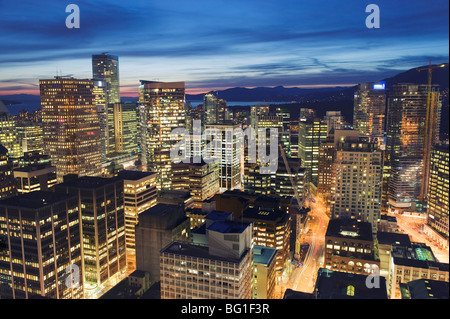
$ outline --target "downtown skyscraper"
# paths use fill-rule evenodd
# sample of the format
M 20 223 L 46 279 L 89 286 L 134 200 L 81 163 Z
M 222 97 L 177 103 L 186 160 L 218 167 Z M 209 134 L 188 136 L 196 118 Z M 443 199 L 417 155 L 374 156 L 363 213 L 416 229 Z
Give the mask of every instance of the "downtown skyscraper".
M 386 100 L 386 96 L 384 83 L 363 83 L 358 85 L 358 89 L 355 93 L 354 97 L 353 128 L 359 131 L 361 135 L 375 137 L 383 137 L 384 135 L 385 118 Z
M 319 118 L 315 118 L 304 120 L 300 118 L 299 125 L 299 137 L 298 156 L 302 162 L 302 166 L 306 168 L 306 172 L 305 176 L 308 183 L 311 183 L 317 186 L 318 182 L 318 169 L 319 149 L 323 141 L 327 139 L 328 130 L 326 122 Z
M 431 158 L 429 180 L 429 184 L 427 198 L 427 224 L 448 242 L 449 234 L 449 143 L 443 143 L 439 144 L 435 143 L 431 153 Z
M 72 174 L 96 176 L 101 174 L 100 128 L 93 91 L 94 87 L 93 81 L 88 79 L 79 79 L 58 76 L 53 79 L 46 79 L 40 80 L 40 90 L 42 114 L 42 126 L 44 137 L 44 152 L 51 157 L 52 165 L 57 167 L 57 181 L 62 183 L 64 175 Z
M 345 137 L 343 142 L 338 142 L 337 146 L 335 163 L 333 165 L 333 179 L 331 189 L 331 211 L 332 219 L 343 218 L 355 219 L 360 222 L 367 222 L 371 224 L 372 232 L 376 234 L 377 228 L 377 223 L 381 213 L 381 193 L 382 171 L 382 152 L 377 147 L 376 143 L 370 140 L 366 137 Z
M 110 104 L 120 103 L 119 61 L 118 56 L 103 53 L 98 55 L 92 55 L 92 71 L 95 87 L 95 102 L 97 109 L 101 130 L 101 148 L 102 162 L 106 162 L 106 156 L 111 150 L 111 146 L 109 145 L 111 138 L 109 135 L 110 133 L 108 128 L 113 124 L 110 121 L 110 117 L 108 114 Z
M 424 173 L 428 168 L 424 156 L 431 152 L 431 146 L 426 141 L 426 128 L 434 125 L 432 141 L 436 139 L 439 128 L 437 123 L 440 101 L 440 94 L 437 86 L 433 85 L 428 93 L 428 85 L 406 84 L 398 84 L 393 86 L 389 95 L 388 102 L 387 134 L 386 149 L 391 166 L 388 189 L 389 205 L 393 211 L 421 211 L 421 205 L 419 201 L 422 192 Z M 429 94 L 430 107 L 435 114 L 427 119 L 427 100 Z
M 115 103 L 120 103 L 119 72 L 119 61 L 118 56 L 103 53 L 99 55 L 92 55 L 92 67 L 93 79 L 97 80 L 101 80 L 105 82 L 106 98 L 106 104 Z
M 157 189 L 170 189 L 172 184 L 172 161 L 170 157 L 170 152 L 171 148 L 177 141 L 171 134 L 173 129 L 178 128 L 185 128 L 186 122 L 185 97 L 185 82 L 164 82 L 146 81 L 142 80 L 139 89 L 139 101 L 141 148 L 141 159 L 144 170 L 157 172 Z

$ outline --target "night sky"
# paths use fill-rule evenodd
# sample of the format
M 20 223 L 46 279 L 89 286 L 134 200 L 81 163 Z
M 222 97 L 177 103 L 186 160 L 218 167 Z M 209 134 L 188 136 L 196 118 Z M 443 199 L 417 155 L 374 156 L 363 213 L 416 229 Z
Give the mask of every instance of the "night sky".
M 106 52 L 120 57 L 121 95 L 136 96 L 140 80 L 185 81 L 189 94 L 237 86 L 253 87 L 260 86 L 324 86 L 351 85 L 366 81 L 377 81 L 411 68 L 427 64 L 429 59 L 434 63 L 449 62 L 449 0 L 418 1 L 414 0 L 348 0 L 344 1 L 318 0 L 189 0 L 134 1 L 100 0 L 90 1 L 72 0 L 68 1 L 0 0 L 0 95 L 24 93 L 38 94 L 38 79 L 51 78 L 57 74 L 86 78 L 92 78 L 91 55 Z M 381 29 L 366 29 L 366 6 L 371 3 L 377 4 L 381 12 Z M 80 29 L 68 29 L 65 25 L 67 4 L 78 4 L 81 14 Z

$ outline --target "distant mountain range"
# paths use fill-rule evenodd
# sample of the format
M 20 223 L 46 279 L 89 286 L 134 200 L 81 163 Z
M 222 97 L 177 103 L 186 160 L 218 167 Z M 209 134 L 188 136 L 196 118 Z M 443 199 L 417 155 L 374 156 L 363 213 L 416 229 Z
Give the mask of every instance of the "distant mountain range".
M 347 104 L 352 100 L 356 86 L 348 87 L 317 88 L 309 89 L 295 87 L 289 88 L 281 86 L 275 87 L 260 87 L 254 88 L 236 87 L 217 91 L 219 98 L 229 101 L 236 101 L 249 102 L 253 101 L 270 102 L 290 102 L 304 103 L 313 106 L 319 104 L 333 103 L 334 105 Z M 426 84 L 428 80 L 428 76 L 426 71 L 419 71 L 415 68 L 380 81 L 385 81 L 388 91 L 392 85 L 398 83 L 409 83 Z M 19 95 L 8 95 L 0 96 L 5 105 L 21 107 L 20 105 L 40 105 L 40 97 L 37 95 L 17 94 Z M 445 102 L 448 104 L 449 72 L 448 64 L 446 67 L 433 70 L 433 84 L 439 84 L 443 90 Z M 203 100 L 204 94 L 195 94 L 197 95 L 186 94 L 186 99 L 190 101 L 199 100 Z M 122 97 L 122 101 L 136 101 L 137 97 Z M 374 79 L 373 82 L 377 82 L 381 80 Z
M 269 87 L 245 88 L 239 87 L 222 90 L 217 91 L 218 97 L 227 101 L 254 101 L 277 102 L 298 102 L 302 103 L 325 101 L 338 101 L 352 99 L 357 86 L 347 87 L 337 87 L 327 88 L 305 89 L 296 87 L 288 88 L 281 86 Z M 374 79 L 373 82 L 385 81 L 388 91 L 393 84 L 402 83 L 428 84 L 428 75 L 426 71 L 419 71 L 415 68 L 396 75 L 392 77 L 380 80 Z M 438 84 L 444 90 L 449 88 L 449 67 L 448 66 L 433 70 L 432 79 L 433 84 Z M 203 100 L 204 94 L 188 95 L 187 93 L 186 100 Z

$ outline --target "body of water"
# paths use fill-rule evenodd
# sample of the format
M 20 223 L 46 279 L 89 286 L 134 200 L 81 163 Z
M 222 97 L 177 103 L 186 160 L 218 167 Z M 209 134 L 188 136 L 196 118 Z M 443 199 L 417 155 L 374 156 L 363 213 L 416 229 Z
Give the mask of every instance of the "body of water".
M 254 101 L 249 101 L 251 102 L 245 101 L 227 101 L 227 106 L 249 106 L 262 105 L 281 104 L 288 104 L 291 102 L 274 102 Z M 203 104 L 203 101 L 201 100 L 192 100 L 188 102 L 190 102 L 192 107 L 196 107 L 201 104 Z
M 18 115 L 19 112 L 23 110 L 30 112 L 40 109 L 40 104 L 15 104 L 13 105 L 7 105 L 7 107 L 10 112 L 11 116 Z M 254 101 L 227 101 L 227 106 L 249 106 L 260 105 L 281 104 L 288 104 L 291 102 L 274 102 Z M 203 100 L 192 100 L 190 102 L 192 107 L 196 107 L 201 104 L 203 104 Z
M 6 105 L 9 111 L 11 116 L 19 115 L 18 114 L 19 112 L 23 110 L 30 112 L 37 110 L 38 110 L 41 108 L 40 104 L 15 104 L 13 105 Z

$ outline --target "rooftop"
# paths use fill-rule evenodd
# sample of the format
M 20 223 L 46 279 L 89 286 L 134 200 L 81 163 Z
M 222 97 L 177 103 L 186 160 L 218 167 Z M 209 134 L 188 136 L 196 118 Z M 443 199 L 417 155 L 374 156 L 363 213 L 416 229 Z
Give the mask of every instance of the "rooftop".
M 267 209 L 261 209 L 254 207 L 256 208 L 249 208 L 245 210 L 244 209 L 243 215 L 244 221 L 245 219 L 254 220 L 259 220 L 276 221 L 280 221 L 289 216 L 286 212 L 277 209 L 273 210 Z
M 405 299 L 449 299 L 449 282 L 433 280 L 429 279 L 419 279 L 406 283 L 402 284 L 402 298 Z
M 95 189 L 100 188 L 119 181 L 122 180 L 118 177 L 107 178 L 90 176 L 76 177 L 71 175 L 69 178 L 65 178 L 63 183 L 56 186 L 61 187 L 71 187 L 89 189 Z
M 315 291 L 317 299 L 387 299 L 387 294 L 386 281 L 385 277 L 379 276 L 379 289 L 369 289 L 366 284 L 367 275 L 357 274 L 327 270 L 329 269 L 320 268 L 318 272 Z
M 392 245 L 400 245 L 406 247 L 407 247 L 411 246 L 411 242 L 409 236 L 410 235 L 400 233 L 384 232 L 377 232 L 377 239 L 379 244 Z
M 372 228 L 371 224 L 368 222 L 358 222 L 353 219 L 344 219 L 336 219 L 330 220 L 327 228 L 326 237 L 332 237 L 351 238 L 359 240 L 373 241 Z
M 270 265 L 274 259 L 277 251 L 277 249 L 268 247 L 254 246 L 254 249 L 253 262 L 257 264 L 262 264 L 266 266 L 266 267 Z
M 139 214 L 138 226 L 161 229 L 171 229 L 175 226 L 180 224 L 180 223 L 188 218 L 184 215 L 184 210 L 181 205 L 159 203 L 154 206 Z
M 209 255 L 209 247 L 207 246 L 178 241 L 174 241 L 161 250 L 161 253 L 169 253 L 173 254 L 186 256 L 190 257 L 199 258 L 210 259 L 215 260 L 232 263 L 237 263 L 244 258 L 247 254 L 247 252 L 243 254 L 239 260 L 230 258 L 225 258 L 220 256 L 214 255 Z
M 222 233 L 241 233 L 247 229 L 247 227 L 252 224 L 248 222 L 227 221 L 217 221 L 210 225 L 206 230 L 219 232 Z
M 134 171 L 128 170 L 123 170 L 119 172 L 118 173 L 118 177 L 125 180 L 139 180 L 149 176 L 155 175 L 157 173 L 151 172 Z
M 387 214 L 381 214 L 380 219 L 383 220 L 390 222 L 397 222 L 397 220 L 395 216 L 385 215 Z
M 37 163 L 35 164 L 30 164 L 26 166 L 22 167 L 15 168 L 14 171 L 19 172 L 32 172 L 40 170 L 43 170 L 52 169 L 56 171 L 56 167 L 48 164 L 42 163 Z
M 0 201 L 0 206 L 9 206 L 25 208 L 34 209 L 39 209 L 65 200 L 74 196 L 61 193 L 57 193 L 48 191 L 36 191 L 28 193 L 22 194 L 1 200 Z
M 205 217 L 205 219 L 207 219 L 211 221 L 218 221 L 225 220 L 229 219 L 232 214 L 231 212 L 225 212 L 213 210 L 214 211 L 209 212 Z

